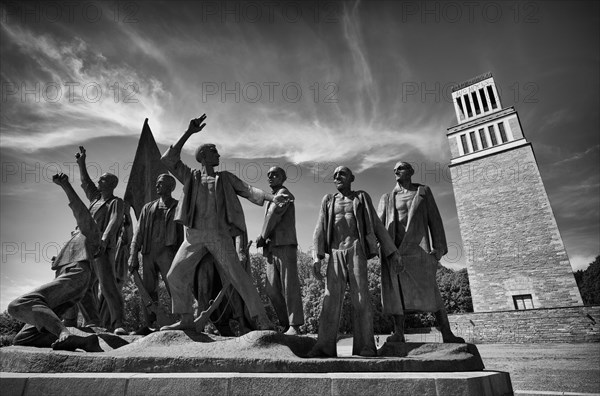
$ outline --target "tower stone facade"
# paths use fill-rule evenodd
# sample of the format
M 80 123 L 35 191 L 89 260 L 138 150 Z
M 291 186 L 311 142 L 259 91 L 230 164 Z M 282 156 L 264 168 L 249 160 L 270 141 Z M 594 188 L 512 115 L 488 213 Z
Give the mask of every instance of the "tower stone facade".
M 452 158 L 449 166 L 457 205 L 458 216 L 475 312 L 574 306 L 583 304 L 539 171 L 531 143 L 525 139 L 517 112 L 513 107 L 503 108 L 491 73 L 486 73 L 454 87 L 452 96 L 458 124 L 446 130 Z

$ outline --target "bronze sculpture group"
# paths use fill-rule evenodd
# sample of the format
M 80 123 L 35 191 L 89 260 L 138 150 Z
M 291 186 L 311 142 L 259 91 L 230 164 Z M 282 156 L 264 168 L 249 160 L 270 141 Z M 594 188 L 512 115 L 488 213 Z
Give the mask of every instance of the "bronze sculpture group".
M 206 292 L 207 285 L 198 280 L 198 268 L 212 264 L 219 275 L 224 290 L 235 289 L 229 295 L 232 302 L 238 295 L 237 316 L 241 319 L 248 310 L 248 329 L 273 330 L 274 326 L 267 315 L 251 276 L 241 263 L 247 260 L 247 234 L 244 215 L 238 195 L 261 207 L 267 201 L 263 227 L 256 241 L 267 261 L 267 294 L 287 335 L 297 335 L 304 320 L 298 275 L 294 196 L 284 185 L 287 176 L 282 168 L 274 167 L 267 172 L 271 193 L 251 186 L 228 171 L 216 171 L 220 156 L 214 144 L 202 144 L 195 153 L 200 169 L 191 169 L 180 160 L 180 153 L 187 140 L 206 126 L 204 116 L 190 121 L 188 129 L 160 158 L 172 175 L 162 173 L 156 182 L 157 200 L 147 203 L 143 208 L 129 248 L 129 272 L 138 276 L 141 255 L 143 271 L 142 287 L 155 304 L 158 300 L 158 273 L 162 276 L 172 303 L 172 313 L 180 317 L 176 323 L 163 326 L 159 330 L 196 330 L 192 303 Z M 404 342 L 404 312 L 434 312 L 445 342 L 462 343 L 464 339 L 453 336 L 435 279 L 438 261 L 447 251 L 443 224 L 429 187 L 410 182 L 414 171 L 409 163 L 399 162 L 394 169 L 397 185 L 392 192 L 383 196 L 377 211 L 366 191 L 352 191 L 353 173 L 348 167 L 339 167 L 333 172 L 337 191 L 323 198 L 314 235 L 314 277 L 322 280 L 321 261 L 327 257 L 326 286 L 316 343 L 308 357 L 335 357 L 338 328 L 345 288 L 348 283 L 353 309 L 353 354 L 368 357 L 377 355 L 367 277 L 367 260 L 380 255 L 382 266 L 381 282 L 383 311 L 394 318 L 394 332 L 387 342 Z M 69 350 L 101 351 L 96 334 L 83 337 L 72 334 L 62 321 L 72 309 L 80 308 L 87 326 L 108 328 L 116 334 L 123 334 L 123 299 L 117 281 L 118 236 L 126 217 L 123 200 L 112 195 L 119 179 L 113 174 L 103 174 L 95 186 L 87 174 L 85 150 L 82 146 L 76 156 L 82 178 L 82 186 L 91 204 L 87 208 L 73 189 L 66 175 L 58 174 L 53 179 L 66 193 L 78 227 L 54 261 L 57 278 L 10 303 L 8 313 L 27 324 L 15 338 L 14 344 Z M 135 334 L 149 334 L 158 326 L 156 312 L 145 309 L 145 322 Z M 176 178 L 184 186 L 180 201 L 170 197 L 176 185 Z M 107 309 L 106 319 L 99 314 L 98 286 Z

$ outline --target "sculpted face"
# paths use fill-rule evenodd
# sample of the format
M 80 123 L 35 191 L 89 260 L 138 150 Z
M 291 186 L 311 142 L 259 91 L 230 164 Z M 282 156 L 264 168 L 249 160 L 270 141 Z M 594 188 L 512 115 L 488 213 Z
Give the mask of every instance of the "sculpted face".
M 201 146 L 197 153 L 196 158 L 198 162 L 204 162 L 205 165 L 215 167 L 219 165 L 219 161 L 220 155 L 217 150 L 215 145 L 209 144 Z
M 351 189 L 351 185 L 355 178 L 350 169 L 344 166 L 339 166 L 341 167 L 336 168 L 334 172 L 334 182 L 336 186 L 337 190 L 341 192 L 345 190 L 347 191 Z
M 271 168 L 270 168 L 267 174 L 269 185 L 272 188 L 276 188 L 282 186 L 286 178 L 285 172 L 282 168 L 278 167 L 273 167 Z
M 174 190 L 175 186 L 175 181 L 173 177 L 172 176 L 163 174 L 158 177 L 155 187 L 156 189 L 156 193 L 160 196 L 171 193 Z
M 113 192 L 116 187 L 118 183 L 118 178 L 114 175 L 110 173 L 103 173 L 105 174 L 101 175 L 98 181 L 98 190 L 100 190 L 100 192 Z
M 395 175 L 397 181 L 406 180 L 411 178 L 414 173 L 414 169 L 413 168 L 409 163 L 400 161 L 395 165 L 394 170 Z

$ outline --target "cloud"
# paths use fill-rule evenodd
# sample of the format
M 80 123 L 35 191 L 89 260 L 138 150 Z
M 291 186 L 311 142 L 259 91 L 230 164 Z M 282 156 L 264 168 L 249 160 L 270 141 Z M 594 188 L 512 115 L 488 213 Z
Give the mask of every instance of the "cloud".
M 347 3 L 344 3 L 344 12 L 342 18 L 342 22 L 344 37 L 352 55 L 353 64 L 357 77 L 357 83 L 360 95 L 357 104 L 356 112 L 364 119 L 374 119 L 377 112 L 377 107 L 379 100 L 379 96 L 376 83 L 373 77 L 369 64 L 368 56 L 365 51 L 362 37 L 360 20 L 358 12 L 360 2 L 356 1 L 349 11 Z
M 585 151 L 581 152 L 577 152 L 568 157 L 561 160 L 552 164 L 554 166 L 561 166 L 567 163 L 575 161 L 580 160 L 591 154 L 595 153 L 596 157 L 598 156 L 599 148 L 600 150 L 600 145 L 597 144 L 586 149 Z
M 170 101 L 170 94 L 164 90 L 161 81 L 151 76 L 146 77 L 126 64 L 108 59 L 91 44 L 76 36 L 66 40 L 62 40 L 48 33 L 38 34 L 24 27 L 2 23 L 1 28 L 6 40 L 15 46 L 11 55 L 27 57 L 32 63 L 23 70 L 16 68 L 2 74 L 2 85 L 6 88 L 2 121 L 3 136 L 2 145 L 28 151 L 77 140 L 81 141 L 100 136 L 124 135 L 139 131 L 139 125 L 148 114 L 162 115 L 162 101 Z M 17 93 L 8 96 L 8 91 Z
M 570 258 L 571 268 L 572 266 L 573 271 L 584 270 L 595 260 L 596 255 L 571 255 Z
M 378 62 L 378 48 L 366 48 L 362 23 L 359 12 L 360 2 L 349 5 L 345 2 L 339 24 L 329 27 L 339 39 L 334 41 L 324 35 L 315 35 L 313 31 L 299 24 L 293 28 L 306 39 L 299 43 L 286 36 L 278 42 L 265 45 L 262 36 L 257 36 L 253 26 L 249 30 L 227 31 L 232 35 L 243 35 L 244 47 L 252 48 L 252 53 L 247 53 L 245 49 L 238 51 L 236 43 L 225 52 L 215 47 L 210 59 L 226 69 L 236 65 L 231 74 L 241 79 L 223 82 L 216 78 L 207 81 L 217 84 L 221 92 L 224 88 L 238 92 L 236 99 L 231 94 L 223 100 L 222 92 L 209 98 L 208 109 L 207 128 L 200 138 L 191 140 L 185 148 L 191 153 L 200 139 L 216 143 L 223 156 L 241 158 L 282 158 L 311 167 L 323 162 L 345 163 L 358 172 L 396 159 L 418 151 L 423 156 L 438 158 L 444 156 L 447 150 L 444 132 L 452 108 L 448 104 L 446 111 L 436 112 L 421 103 L 401 103 L 398 98 L 400 86 L 400 72 L 407 67 L 402 57 L 396 57 L 397 64 L 388 66 L 396 71 L 392 78 L 376 78 L 371 65 Z M 251 104 L 245 97 L 244 90 L 257 75 L 259 85 L 266 81 L 276 81 L 275 101 L 266 101 L 267 87 L 261 86 L 263 99 Z M 287 82 L 297 84 L 303 93 L 297 102 L 282 93 Z M 170 136 L 168 141 L 162 135 L 157 140 L 171 145 L 177 136 Z M 326 94 L 332 94 L 331 101 L 323 101 Z M 208 74 L 216 77 L 221 75 L 209 69 Z M 218 106 L 209 100 L 222 99 Z M 282 55 L 275 56 L 285 50 L 285 60 L 281 60 Z M 319 95 L 313 90 L 318 82 Z M 288 62 L 289 58 L 300 63 Z M 241 84 L 236 90 L 235 82 Z
M 362 13 L 362 2 L 343 3 L 339 23 L 325 24 L 316 29 L 308 23 L 282 24 L 232 24 L 194 23 L 193 10 L 185 13 L 179 23 L 188 27 L 183 35 L 159 34 L 149 23 L 119 25 L 120 39 L 109 46 L 98 34 L 74 35 L 61 40 L 49 30 L 37 34 L 23 26 L 3 24 L 2 31 L 18 53 L 32 60 L 32 72 L 26 73 L 18 68 L 2 74 L 3 82 L 31 87 L 36 83 L 57 82 L 66 96 L 65 82 L 77 82 L 72 100 L 22 102 L 14 95 L 2 111 L 3 146 L 27 151 L 105 136 L 137 135 L 144 118 L 148 117 L 157 143 L 173 144 L 192 118 L 207 112 L 208 126 L 199 137 L 193 137 L 185 147 L 191 153 L 200 141 L 217 143 L 224 156 L 249 159 L 271 157 L 309 165 L 324 162 L 346 163 L 358 172 L 403 157 L 425 156 L 439 158 L 448 154 L 444 132 L 452 109 L 450 104 L 407 103 L 401 99 L 402 77 L 408 75 L 408 62 L 401 53 L 389 57 L 388 49 L 369 44 L 381 33 L 362 28 L 373 24 L 372 15 Z M 91 103 L 89 96 L 95 94 L 94 85 L 89 86 L 88 96 L 81 93 L 85 84 L 98 84 L 103 91 L 101 100 Z M 138 103 L 124 103 L 124 96 L 133 94 L 133 86 L 126 83 L 136 83 L 140 90 L 133 97 Z M 206 84 L 216 84 L 220 92 L 206 98 Z M 253 102 L 254 83 L 261 88 L 261 99 Z M 157 8 L 144 13 L 160 20 L 162 12 Z M 115 104 L 113 85 L 119 83 L 119 100 Z M 274 100 L 270 100 L 269 83 L 274 83 Z M 236 91 L 224 96 L 224 90 Z M 400 34 L 398 28 L 389 34 Z

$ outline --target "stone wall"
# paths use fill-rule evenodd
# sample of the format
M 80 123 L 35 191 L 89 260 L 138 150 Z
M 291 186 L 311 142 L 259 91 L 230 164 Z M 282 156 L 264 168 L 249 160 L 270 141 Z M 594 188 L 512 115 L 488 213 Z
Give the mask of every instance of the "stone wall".
M 475 312 L 515 310 L 514 296 L 524 296 L 529 299 L 527 308 L 544 308 L 582 305 L 582 301 L 538 168 L 532 148 L 529 144 L 450 167 L 458 215 Z
M 448 315 L 453 332 L 467 341 L 473 343 L 541 343 L 564 342 L 600 342 L 600 305 L 592 306 L 566 307 L 539 309 L 472 313 Z

